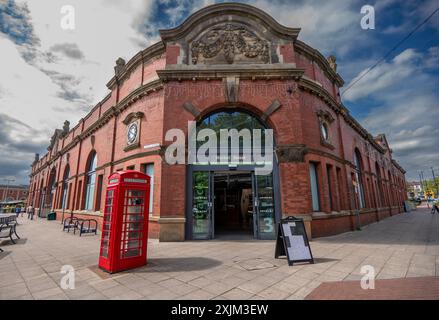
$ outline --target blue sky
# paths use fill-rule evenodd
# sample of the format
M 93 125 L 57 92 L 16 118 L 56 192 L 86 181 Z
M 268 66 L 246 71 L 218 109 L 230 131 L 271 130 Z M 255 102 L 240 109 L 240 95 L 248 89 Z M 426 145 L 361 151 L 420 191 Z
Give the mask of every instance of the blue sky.
M 191 1 L 179 0 L 134 0 L 122 1 L 114 0 L 72 1 L 56 0 L 45 2 L 34 0 L 0 0 L 0 95 L 0 152 L 10 156 L 0 158 L 0 177 L 15 177 L 17 183 L 26 183 L 34 152 L 44 153 L 55 128 L 60 128 L 67 118 L 73 126 L 92 106 L 107 94 L 106 82 L 112 77 L 114 62 L 119 56 L 128 60 L 140 50 L 159 40 L 158 29 L 175 27 L 195 11 L 216 1 L 200 0 Z M 429 177 L 433 165 L 439 174 L 438 122 L 439 114 L 439 11 L 427 23 L 400 46 L 385 60 L 343 95 L 343 102 L 364 127 L 374 134 L 385 133 L 392 148 L 394 158 L 405 168 L 409 179 L 417 179 L 420 169 Z M 383 56 L 439 6 L 436 0 L 410 1 L 310 0 L 306 1 L 257 0 L 245 2 L 263 9 L 284 25 L 302 28 L 299 38 L 322 52 L 326 56 L 333 53 L 337 58 L 338 71 L 345 81 L 345 88 Z M 60 29 L 61 7 L 68 4 L 75 8 L 75 30 L 68 31 Z M 375 8 L 375 30 L 363 30 L 360 25 L 362 6 L 368 4 Z

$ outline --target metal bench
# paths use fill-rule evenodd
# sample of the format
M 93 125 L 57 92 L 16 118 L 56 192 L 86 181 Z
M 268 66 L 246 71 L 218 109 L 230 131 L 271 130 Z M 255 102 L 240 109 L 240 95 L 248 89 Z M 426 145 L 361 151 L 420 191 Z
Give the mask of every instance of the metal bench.
M 16 228 L 12 225 L 4 224 L 0 224 L 0 239 L 5 238 L 9 238 L 14 245 L 16 243 L 12 237 L 12 235 L 14 232 L 14 228 Z M 0 248 L 0 252 L 3 252 L 4 250 Z
M 79 219 L 78 224 L 78 228 L 75 229 L 74 230 L 74 235 L 77 229 L 79 230 L 79 235 L 81 236 L 84 232 L 85 234 L 92 233 L 97 234 L 97 228 L 98 224 L 97 220 L 93 219 Z
M 18 240 L 20 238 L 17 233 L 16 229 L 17 223 L 15 214 L 0 214 L 0 239 L 3 238 L 9 238 L 14 245 L 16 243 L 12 237 L 14 233 Z M 0 248 L 0 252 L 3 252 L 2 248 L 1 250 Z
M 78 229 L 79 222 L 82 220 L 75 217 L 69 217 L 65 219 L 63 225 L 63 231 L 67 230 L 68 233 L 72 228 L 74 231 L 75 234 L 75 230 Z

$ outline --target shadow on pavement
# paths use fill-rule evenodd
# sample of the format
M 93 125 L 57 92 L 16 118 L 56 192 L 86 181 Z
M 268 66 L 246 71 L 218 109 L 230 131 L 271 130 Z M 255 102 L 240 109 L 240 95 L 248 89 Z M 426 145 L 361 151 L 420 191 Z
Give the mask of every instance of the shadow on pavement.
M 0 253 L 0 260 L 4 258 L 10 254 L 11 253 L 10 251 L 6 251 L 3 249 L 5 251 L 1 252 Z
M 208 258 L 200 257 L 186 257 L 182 258 L 157 258 L 149 259 L 147 265 L 129 272 L 136 273 L 161 272 L 169 272 L 190 271 L 203 270 L 218 266 L 222 264 L 222 262 L 218 260 Z
M 15 243 L 15 244 L 10 240 L 4 240 L 1 244 L 2 248 L 3 246 L 16 245 L 22 245 L 26 243 L 27 242 L 27 238 L 23 238 L 19 239 L 14 239 Z
M 315 258 L 314 256 L 314 262 L 315 264 L 324 263 L 331 262 L 340 261 L 340 259 L 323 258 Z

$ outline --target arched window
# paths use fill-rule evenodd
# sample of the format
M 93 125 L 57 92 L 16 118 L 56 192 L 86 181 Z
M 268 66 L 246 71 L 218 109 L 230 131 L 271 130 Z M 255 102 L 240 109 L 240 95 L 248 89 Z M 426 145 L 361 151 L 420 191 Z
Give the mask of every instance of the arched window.
M 383 190 L 382 185 L 381 172 L 379 167 L 378 162 L 375 162 L 375 168 L 377 179 L 377 190 L 378 194 L 379 204 L 380 207 L 384 205 L 383 196 Z
M 95 151 L 92 151 L 92 152 L 89 157 L 87 164 L 88 164 L 86 174 L 85 200 L 85 205 L 84 209 L 87 210 L 93 210 L 93 202 L 96 180 L 97 155 Z
M 329 131 L 328 126 L 326 122 L 322 122 L 321 125 L 321 132 L 322 136 L 325 141 L 329 140 Z
M 362 178 L 362 166 L 361 157 L 360 153 L 358 149 L 355 149 L 354 156 L 355 173 L 355 177 L 357 182 L 357 192 L 359 204 L 360 208 L 364 208 L 365 206 L 364 190 Z
M 390 203 L 389 204 L 390 206 L 394 205 L 394 194 L 393 190 L 394 186 L 393 185 L 393 181 L 392 176 L 390 170 L 388 170 L 388 179 L 389 181 L 388 185 L 389 199 Z
M 70 170 L 69 165 L 67 165 L 64 171 L 63 179 L 62 192 L 62 209 L 64 209 L 67 207 L 67 203 L 68 185 L 68 181 L 70 174 Z
M 246 146 L 253 147 L 253 130 L 257 129 L 261 129 L 261 139 L 260 143 L 262 150 L 261 150 L 264 155 L 265 137 L 264 132 L 266 128 L 264 124 L 253 115 L 245 111 L 233 109 L 231 110 L 225 110 L 217 111 L 203 118 L 197 125 L 197 135 L 204 129 L 211 129 L 215 134 L 217 139 L 216 143 L 217 149 L 217 155 L 223 156 L 228 153 L 229 159 L 219 159 L 213 156 L 212 160 L 221 162 L 222 160 L 237 161 L 234 157 L 239 155 L 239 159 L 245 162 L 254 160 L 247 158 L 252 156 L 247 153 L 251 153 L 251 149 L 247 149 Z M 238 145 L 234 145 L 234 140 L 229 135 L 227 150 L 221 148 L 220 141 L 221 131 L 224 130 L 236 129 L 241 134 Z M 197 149 L 204 144 L 207 139 L 207 136 L 205 141 L 197 141 Z
M 53 209 L 52 206 L 54 207 L 53 201 L 56 190 L 56 184 L 57 186 L 56 177 L 56 169 L 54 168 L 50 171 L 49 182 L 47 190 L 48 195 L 47 200 L 45 205 L 46 209 Z

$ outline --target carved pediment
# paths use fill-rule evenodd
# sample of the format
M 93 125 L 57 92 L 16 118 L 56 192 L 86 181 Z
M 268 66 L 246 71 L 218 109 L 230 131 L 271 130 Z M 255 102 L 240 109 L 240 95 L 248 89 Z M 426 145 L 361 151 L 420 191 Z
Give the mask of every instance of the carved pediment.
M 245 63 L 263 63 L 265 64 L 270 62 L 269 47 L 269 42 L 260 38 L 246 27 L 240 25 L 228 23 L 223 25 L 217 26 L 211 29 L 204 34 L 197 40 L 193 41 L 191 45 L 191 55 L 193 64 L 222 64 Z

